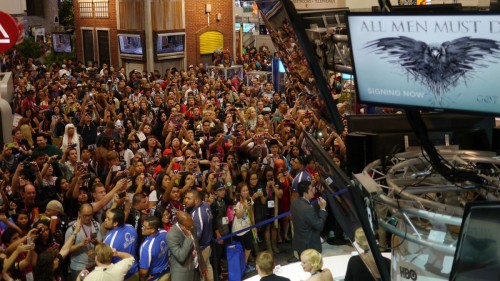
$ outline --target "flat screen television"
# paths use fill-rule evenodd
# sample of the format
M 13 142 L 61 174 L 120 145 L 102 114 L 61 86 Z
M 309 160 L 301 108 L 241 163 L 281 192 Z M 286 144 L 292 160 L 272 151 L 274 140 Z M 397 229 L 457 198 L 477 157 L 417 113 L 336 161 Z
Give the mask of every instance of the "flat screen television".
M 178 32 L 176 33 L 161 33 L 157 34 L 156 48 L 156 52 L 158 56 L 184 56 L 185 48 L 185 32 Z
M 358 97 L 362 103 L 402 108 L 426 109 L 440 111 L 451 111 L 500 115 L 500 80 L 498 76 L 500 69 L 500 16 L 492 14 L 469 13 L 453 14 L 428 14 L 422 15 L 396 14 L 352 13 L 347 18 L 349 37 Z
M 66 53 L 70 53 L 72 49 L 71 40 L 71 35 L 66 33 L 53 33 L 52 36 L 52 40 L 53 48 L 54 52 Z
M 142 56 L 143 54 L 143 50 L 142 39 L 140 34 L 118 34 L 118 38 L 120 50 L 120 53 L 126 55 L 135 55 Z
M 256 24 L 254 23 L 243 23 L 243 32 L 246 33 L 254 31 L 256 27 Z M 240 29 L 240 23 L 235 23 L 235 30 L 237 33 Z
M 476 281 L 497 280 L 500 275 L 500 238 L 498 234 L 500 231 L 500 225 L 498 215 L 500 211 L 500 202 L 473 202 L 467 204 L 464 213 L 462 223 L 449 280 L 452 281 Z
M 354 78 L 354 76 L 350 74 L 342 73 L 341 76 L 342 79 L 345 80 L 353 80 Z

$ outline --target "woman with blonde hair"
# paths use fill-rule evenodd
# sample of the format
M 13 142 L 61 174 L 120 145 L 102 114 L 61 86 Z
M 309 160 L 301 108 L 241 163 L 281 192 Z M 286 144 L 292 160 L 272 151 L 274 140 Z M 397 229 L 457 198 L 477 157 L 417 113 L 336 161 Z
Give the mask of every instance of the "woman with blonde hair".
M 245 127 L 251 130 L 255 129 L 255 128 L 257 125 L 257 112 L 255 108 L 254 107 L 250 107 L 245 111 L 244 115 L 242 111 L 240 111 L 240 118 L 246 126 Z
M 318 251 L 314 249 L 307 249 L 301 253 L 300 259 L 301 261 L 301 265 L 304 271 L 311 273 L 311 277 L 308 278 L 307 281 L 333 281 L 333 277 L 331 271 L 328 269 L 322 269 L 323 265 L 322 255 Z
M 65 133 L 64 133 L 62 142 L 61 146 L 61 150 L 64 151 L 70 146 L 75 146 L 75 147 L 77 151 L 78 159 L 80 159 L 80 150 L 81 146 L 83 143 L 83 141 L 80 136 L 76 131 L 74 124 L 70 123 L 65 126 Z
M 24 124 L 20 126 L 20 129 L 22 136 L 23 139 L 26 140 L 30 147 L 34 148 L 34 141 L 33 141 L 31 128 L 28 124 Z

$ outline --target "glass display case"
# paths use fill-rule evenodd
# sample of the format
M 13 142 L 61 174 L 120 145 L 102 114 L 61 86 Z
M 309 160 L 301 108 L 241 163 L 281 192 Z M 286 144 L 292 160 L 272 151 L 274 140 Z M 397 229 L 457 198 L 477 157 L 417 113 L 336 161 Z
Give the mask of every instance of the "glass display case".
M 247 86 L 250 86 L 254 84 L 252 82 L 255 77 L 256 80 L 257 78 L 260 83 L 271 82 L 273 81 L 272 76 L 273 76 L 272 72 L 264 71 L 250 71 L 246 73 L 246 78 Z
M 217 66 L 210 66 L 211 75 L 217 76 L 223 80 L 231 79 L 234 75 L 238 75 L 243 81 L 243 66 L 241 65 L 233 65 L 229 67 Z

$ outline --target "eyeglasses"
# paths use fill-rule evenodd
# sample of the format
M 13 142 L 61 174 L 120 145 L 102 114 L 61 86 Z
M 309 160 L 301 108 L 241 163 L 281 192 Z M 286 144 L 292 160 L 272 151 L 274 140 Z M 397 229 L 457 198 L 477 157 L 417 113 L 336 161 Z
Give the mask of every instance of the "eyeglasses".
M 152 227 L 148 227 L 144 225 L 143 224 L 142 229 L 154 229 Z

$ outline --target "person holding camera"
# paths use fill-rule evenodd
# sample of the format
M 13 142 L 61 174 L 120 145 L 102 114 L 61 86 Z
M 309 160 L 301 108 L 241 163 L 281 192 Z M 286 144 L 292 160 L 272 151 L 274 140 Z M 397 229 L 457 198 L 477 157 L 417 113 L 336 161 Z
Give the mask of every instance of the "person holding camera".
M 247 184 L 243 183 L 238 183 L 237 189 L 237 193 L 239 193 L 236 203 L 233 208 L 234 210 L 234 219 L 232 225 L 232 233 L 236 232 L 248 227 L 252 226 L 255 220 L 253 206 L 254 202 L 250 194 Z M 255 229 L 245 231 L 237 234 L 234 236 L 235 240 L 240 242 L 244 248 L 245 258 L 246 267 L 245 272 L 250 272 L 256 270 L 252 265 L 248 264 L 248 259 L 251 253 L 252 248 L 255 244 L 254 233 L 257 230 Z
M 64 177 L 67 181 L 71 181 L 74 175 L 76 170 L 81 170 L 84 168 L 77 162 L 79 162 L 79 158 L 78 151 L 76 148 L 76 144 L 67 147 L 62 156 L 59 165 Z
M 76 280 L 81 271 L 95 266 L 95 243 L 102 241 L 101 228 L 98 222 L 93 219 L 93 210 L 91 205 L 87 203 L 80 205 L 78 215 L 79 219 L 70 223 L 65 235 L 65 240 L 74 239 L 75 243 L 71 247 L 69 251 L 71 255 L 70 262 L 71 280 Z M 78 221 L 81 221 L 81 227 L 78 227 Z M 75 236 L 72 239 L 71 236 Z

